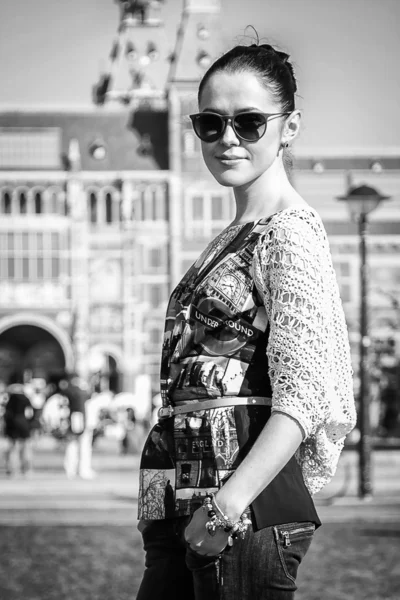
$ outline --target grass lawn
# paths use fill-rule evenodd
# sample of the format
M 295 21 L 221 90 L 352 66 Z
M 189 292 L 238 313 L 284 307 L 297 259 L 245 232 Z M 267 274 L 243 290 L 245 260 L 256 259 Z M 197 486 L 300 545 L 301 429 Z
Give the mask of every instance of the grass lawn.
M 143 564 L 141 541 L 135 527 L 111 526 L 20 526 L 14 527 L 0 526 L 0 599 L 6 600 L 134 600 L 140 581 Z M 295 600 L 398 600 L 400 587 L 400 524 L 327 524 L 317 531 L 314 542 L 304 562 L 298 579 L 299 591 Z

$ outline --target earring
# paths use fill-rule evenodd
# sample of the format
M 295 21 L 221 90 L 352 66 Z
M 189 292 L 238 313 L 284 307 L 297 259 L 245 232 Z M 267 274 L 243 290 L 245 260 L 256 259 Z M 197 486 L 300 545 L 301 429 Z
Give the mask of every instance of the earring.
M 285 142 L 287 143 L 283 143 L 282 146 L 282 147 L 287 148 L 289 147 L 289 142 Z

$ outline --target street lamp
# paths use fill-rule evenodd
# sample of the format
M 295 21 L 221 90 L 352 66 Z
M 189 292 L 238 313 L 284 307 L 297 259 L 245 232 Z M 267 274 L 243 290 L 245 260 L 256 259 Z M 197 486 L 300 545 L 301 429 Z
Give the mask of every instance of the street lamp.
M 369 405 L 370 401 L 368 379 L 368 351 L 370 344 L 368 333 L 368 315 L 367 246 L 366 242 L 367 236 L 368 215 L 379 205 L 382 200 L 388 200 L 389 196 L 383 196 L 375 189 L 366 185 L 351 187 L 346 195 L 336 199 L 347 202 L 351 217 L 358 225 L 360 256 L 360 335 L 359 358 L 359 377 L 360 381 L 359 394 L 359 424 L 360 428 L 359 453 L 359 496 L 364 499 L 372 497 L 371 466 L 371 448 L 372 450 Z

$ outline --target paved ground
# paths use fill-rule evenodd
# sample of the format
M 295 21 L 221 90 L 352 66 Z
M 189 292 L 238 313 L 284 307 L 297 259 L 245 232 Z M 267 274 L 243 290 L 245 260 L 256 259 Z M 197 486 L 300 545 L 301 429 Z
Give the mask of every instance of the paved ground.
M 93 465 L 99 475 L 95 480 L 87 481 L 78 479 L 68 480 L 62 470 L 62 450 L 53 439 L 43 439 L 37 446 L 35 454 L 35 471 L 29 479 L 18 475 L 12 478 L 6 478 L 3 462 L 0 458 L 0 524 L 16 525 L 37 524 L 75 524 L 84 525 L 105 524 L 136 525 L 139 459 L 137 455 L 119 456 L 117 441 L 101 439 L 94 451 Z M 400 523 L 400 450 L 383 450 L 373 453 L 373 475 L 374 495 L 370 502 L 362 502 L 357 497 L 357 454 L 353 451 L 343 452 L 336 477 L 315 499 L 323 523 L 350 522 Z M 5 444 L 0 439 L 0 455 Z

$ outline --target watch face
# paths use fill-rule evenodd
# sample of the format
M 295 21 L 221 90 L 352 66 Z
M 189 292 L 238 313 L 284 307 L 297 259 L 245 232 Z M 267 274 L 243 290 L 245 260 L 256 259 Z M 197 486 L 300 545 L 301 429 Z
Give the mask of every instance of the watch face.
M 236 277 L 232 275 L 226 274 L 220 279 L 219 284 L 220 288 L 224 295 L 233 301 L 237 300 L 240 294 L 240 283 Z

